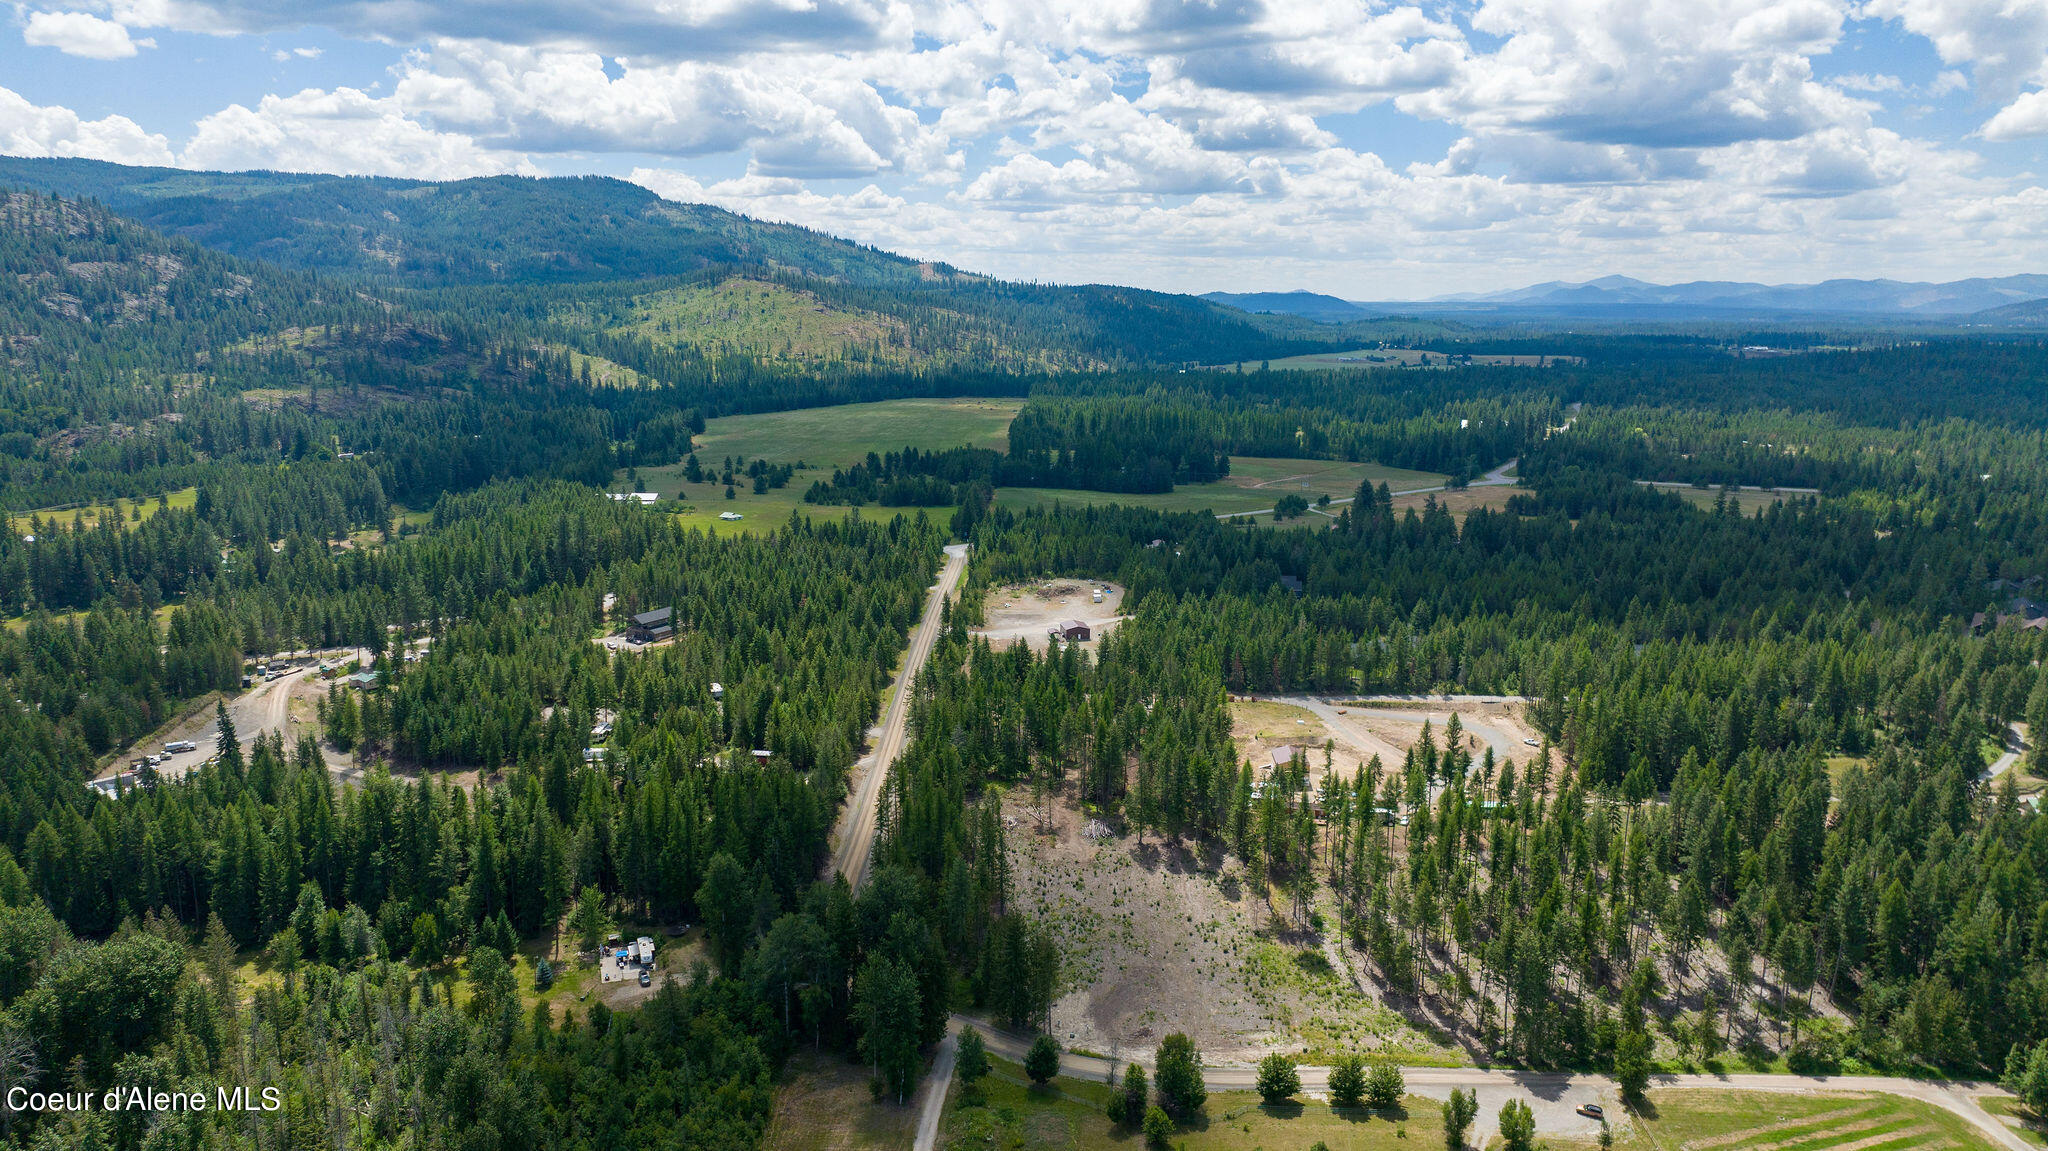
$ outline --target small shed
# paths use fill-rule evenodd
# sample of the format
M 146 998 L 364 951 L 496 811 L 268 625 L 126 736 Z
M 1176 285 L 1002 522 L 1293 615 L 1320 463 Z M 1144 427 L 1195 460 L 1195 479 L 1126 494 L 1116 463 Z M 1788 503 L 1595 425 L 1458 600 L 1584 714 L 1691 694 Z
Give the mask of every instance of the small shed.
M 1066 642 L 1084 642 L 1092 639 L 1092 631 L 1087 623 L 1077 620 L 1067 620 L 1056 626 L 1052 631 L 1052 638 Z
M 673 607 L 662 607 L 634 615 L 625 636 L 631 642 L 644 644 L 661 641 L 673 637 Z

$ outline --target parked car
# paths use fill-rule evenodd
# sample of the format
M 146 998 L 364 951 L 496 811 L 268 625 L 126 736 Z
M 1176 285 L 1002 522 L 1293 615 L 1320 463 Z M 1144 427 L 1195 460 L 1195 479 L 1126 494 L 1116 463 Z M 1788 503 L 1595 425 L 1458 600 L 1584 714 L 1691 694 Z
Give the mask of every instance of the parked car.
M 1604 1121 L 1604 1111 L 1601 1105 L 1594 1103 L 1587 1103 L 1579 1106 L 1576 1110 L 1579 1115 Z
M 1525 738 L 1523 741 L 1527 746 L 1534 747 L 1540 746 L 1538 740 L 1531 738 Z
M 651 986 L 651 971 L 643 969 L 639 974 L 639 985 L 643 987 L 647 987 Z

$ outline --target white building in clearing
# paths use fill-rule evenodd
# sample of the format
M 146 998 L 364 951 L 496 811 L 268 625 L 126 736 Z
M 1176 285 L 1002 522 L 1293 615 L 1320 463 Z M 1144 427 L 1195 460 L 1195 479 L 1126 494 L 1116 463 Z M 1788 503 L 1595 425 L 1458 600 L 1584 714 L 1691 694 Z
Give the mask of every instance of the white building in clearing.
M 607 494 L 612 500 L 622 502 L 635 501 L 643 505 L 650 506 L 656 504 L 659 499 L 659 494 L 654 492 L 616 492 Z

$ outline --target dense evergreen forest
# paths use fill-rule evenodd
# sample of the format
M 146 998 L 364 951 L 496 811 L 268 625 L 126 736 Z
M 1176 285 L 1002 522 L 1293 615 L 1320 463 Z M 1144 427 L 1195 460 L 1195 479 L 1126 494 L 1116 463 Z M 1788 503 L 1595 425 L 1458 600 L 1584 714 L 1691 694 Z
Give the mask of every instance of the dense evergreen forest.
M 1975 337 L 1742 359 L 1744 339 L 1428 332 L 1435 350 L 1543 354 L 1547 366 L 1319 372 L 1199 369 L 1344 346 L 1329 332 L 1148 292 L 1001 283 L 593 180 L 427 184 L 5 160 L 0 243 L 0 682 L 0 1088 L 280 1086 L 276 1112 L 9 1117 L 0 1141 L 32 1147 L 758 1147 L 781 1065 L 799 1047 L 839 1051 L 871 1068 L 879 1099 L 905 1097 L 952 1010 L 1033 1029 L 1078 970 L 1013 895 L 1010 803 L 1083 805 L 1117 832 L 1227 857 L 1281 925 L 1309 931 L 1318 905 L 1387 989 L 1430 1002 L 1488 1059 L 1635 1073 L 1655 1052 L 1784 1051 L 1798 1068 L 1994 1074 L 2048 1038 L 2048 824 L 1989 763 L 2018 726 L 2048 731 L 2038 578 L 2048 574 L 2048 347 Z M 804 498 L 860 512 L 719 537 L 600 494 L 618 469 L 684 462 L 712 417 L 887 397 L 1026 395 L 1003 451 L 914 443 L 839 468 Z M 1231 695 L 1455 691 L 1522 696 L 1544 741 L 1521 757 L 1475 756 L 1452 729 L 1350 778 L 1248 764 L 1231 741 Z M 1148 494 L 1229 477 L 1233 455 L 1357 461 L 1444 473 L 1454 489 L 1513 458 L 1520 483 L 1496 500 L 1405 508 L 1370 483 L 1299 531 L 1112 506 L 1016 514 L 990 502 L 1006 484 Z M 904 351 L 800 364 L 652 337 L 625 324 L 650 299 L 739 277 L 902 327 Z M 823 875 L 832 824 L 950 539 L 975 545 L 968 582 L 909 698 L 911 741 L 885 781 L 873 872 L 857 891 Z M 699 928 L 704 963 L 630 1011 L 537 1002 L 533 961 L 627 924 Z M 995 646 L 970 634 L 994 586 L 1051 575 L 1116 580 L 1130 617 L 1092 653 Z M 294 649 L 363 649 L 375 686 L 332 693 L 304 738 L 237 737 L 226 705 L 256 660 Z M 83 787 L 196 706 L 224 729 L 217 761 L 187 776 L 105 794 Z M 618 651 L 596 640 L 648 608 L 673 609 L 674 642 Z M 1757 508 L 1721 485 L 1785 489 Z M 1710 490 L 1697 503 L 1644 480 Z

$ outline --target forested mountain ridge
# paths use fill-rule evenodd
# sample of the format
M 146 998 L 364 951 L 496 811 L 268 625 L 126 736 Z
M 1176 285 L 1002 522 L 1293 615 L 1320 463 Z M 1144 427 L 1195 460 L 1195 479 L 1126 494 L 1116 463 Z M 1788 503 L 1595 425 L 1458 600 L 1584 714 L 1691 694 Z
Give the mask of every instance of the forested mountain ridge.
M 587 295 L 574 286 L 673 280 L 712 286 L 730 277 L 783 282 L 922 327 L 967 328 L 993 350 L 1021 349 L 1028 354 L 993 359 L 1008 370 L 1064 369 L 1274 357 L 1326 348 L 1327 338 L 1307 332 L 1275 334 L 1242 313 L 1193 297 L 1104 285 L 1060 286 L 1005 282 L 891 254 L 792 225 L 753 220 L 712 206 L 668 201 L 637 185 L 610 178 L 487 177 L 445 182 L 272 173 L 205 173 L 78 160 L 0 158 L 0 184 L 94 199 L 139 222 L 231 254 L 383 285 L 423 288 L 495 285 L 523 289 L 554 285 L 550 307 L 572 306 Z M 972 339 L 937 366 L 974 367 Z

